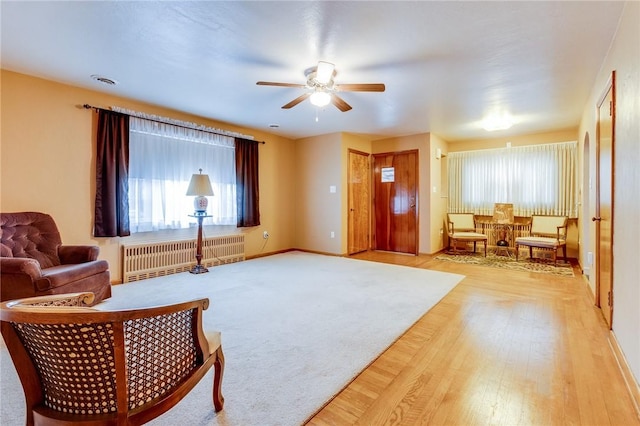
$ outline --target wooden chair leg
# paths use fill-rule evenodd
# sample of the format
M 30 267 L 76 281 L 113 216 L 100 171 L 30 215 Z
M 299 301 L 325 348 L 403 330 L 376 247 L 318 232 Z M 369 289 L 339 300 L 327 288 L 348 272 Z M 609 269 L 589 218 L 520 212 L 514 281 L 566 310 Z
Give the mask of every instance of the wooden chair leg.
M 484 242 L 484 255 L 486 258 L 487 254 L 487 242 L 486 240 L 482 241 Z
M 515 253 L 516 261 L 518 261 L 519 247 L 516 243 L 515 248 Z
M 532 248 L 532 246 L 529 247 L 530 255 L 530 259 L 533 259 Z
M 476 246 L 477 242 L 475 240 L 473 243 L 474 250 L 473 251 L 475 254 L 476 250 Z
M 567 263 L 566 248 L 566 246 L 561 247 L 563 248 L 563 259 L 564 263 Z
M 224 370 L 224 364 L 225 364 L 223 352 L 220 346 L 216 351 L 216 360 L 214 363 L 214 370 L 213 393 L 213 402 L 216 413 L 223 409 L 224 402 L 224 398 L 222 394 L 221 387 Z

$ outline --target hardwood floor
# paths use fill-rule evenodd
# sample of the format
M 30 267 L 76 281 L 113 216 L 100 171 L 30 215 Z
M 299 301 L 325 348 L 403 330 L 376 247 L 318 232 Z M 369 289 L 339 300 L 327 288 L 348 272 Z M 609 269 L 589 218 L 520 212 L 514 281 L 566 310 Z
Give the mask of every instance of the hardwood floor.
M 501 270 L 476 265 L 462 265 L 435 259 L 428 255 L 412 256 L 379 252 L 365 252 L 352 257 L 357 258 L 463 274 L 464 280 L 309 421 L 306 425 L 560 425 L 640 425 L 640 421 L 608 343 L 609 332 L 600 311 L 594 307 L 579 271 L 574 278 Z

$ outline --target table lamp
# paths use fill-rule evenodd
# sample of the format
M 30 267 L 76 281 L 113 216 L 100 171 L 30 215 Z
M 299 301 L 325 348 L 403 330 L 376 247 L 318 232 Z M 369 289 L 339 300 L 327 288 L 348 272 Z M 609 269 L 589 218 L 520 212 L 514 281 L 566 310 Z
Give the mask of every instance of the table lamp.
M 194 174 L 192 175 L 186 195 L 191 196 L 195 196 L 194 202 L 195 214 L 205 215 L 208 204 L 208 200 L 206 196 L 214 196 L 209 177 L 207 174 L 202 174 L 202 169 L 199 169 L 199 174 Z

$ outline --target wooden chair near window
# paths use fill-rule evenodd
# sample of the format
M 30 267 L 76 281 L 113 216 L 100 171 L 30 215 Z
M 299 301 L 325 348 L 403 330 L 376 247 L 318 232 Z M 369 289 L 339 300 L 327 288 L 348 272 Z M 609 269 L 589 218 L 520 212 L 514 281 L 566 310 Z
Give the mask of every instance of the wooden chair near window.
M 1 331 L 23 387 L 26 403 L 26 424 L 139 425 L 159 416 L 174 406 L 191 391 L 212 366 L 214 367 L 213 390 L 213 404 L 216 411 L 222 410 L 224 402 L 221 391 L 224 362 L 219 332 L 205 333 L 202 327 L 202 313 L 209 305 L 208 299 L 197 300 L 141 309 L 110 311 L 88 307 L 94 300 L 93 293 L 76 293 L 28 298 L 0 303 Z
M 473 251 L 476 252 L 476 242 L 484 242 L 484 255 L 487 256 L 487 244 L 488 238 L 486 234 L 477 232 L 476 219 L 474 213 L 447 213 L 447 219 L 448 235 L 449 239 L 448 250 L 451 250 L 451 246 L 454 246 L 454 252 L 457 248 L 458 242 L 467 243 L 473 242 Z
M 529 256 L 533 260 L 533 249 L 548 250 L 553 251 L 553 259 L 554 265 L 557 265 L 557 255 L 558 249 L 562 248 L 563 252 L 563 261 L 567 263 L 566 250 L 567 224 L 568 220 L 568 216 L 559 216 L 533 215 L 529 224 L 529 236 L 523 236 L 515 239 L 515 244 L 516 262 L 518 258 L 520 246 L 529 247 Z

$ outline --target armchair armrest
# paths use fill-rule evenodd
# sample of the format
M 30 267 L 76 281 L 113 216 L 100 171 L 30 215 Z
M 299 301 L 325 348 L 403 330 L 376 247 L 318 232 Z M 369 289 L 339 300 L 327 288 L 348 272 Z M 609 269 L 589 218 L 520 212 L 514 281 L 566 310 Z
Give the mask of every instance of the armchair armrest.
M 30 258 L 16 258 L 2 257 L 0 260 L 0 269 L 3 275 L 7 274 L 20 275 L 25 275 L 29 277 L 30 281 L 34 281 L 42 277 L 42 273 L 39 262 L 37 260 Z
M 565 223 L 564 225 L 558 226 L 557 227 L 557 240 L 560 241 L 566 240 L 566 237 L 568 225 Z M 565 230 L 562 234 L 560 231 L 563 227 Z
M 96 296 L 91 292 L 79 292 L 77 293 L 71 293 L 31 297 L 4 302 L 0 304 L 0 309 L 29 310 L 33 312 L 49 312 L 66 313 L 79 312 L 79 308 L 90 308 Z
M 99 253 L 99 246 L 83 245 L 61 245 L 58 249 L 58 255 L 62 264 L 77 264 L 97 260 Z

